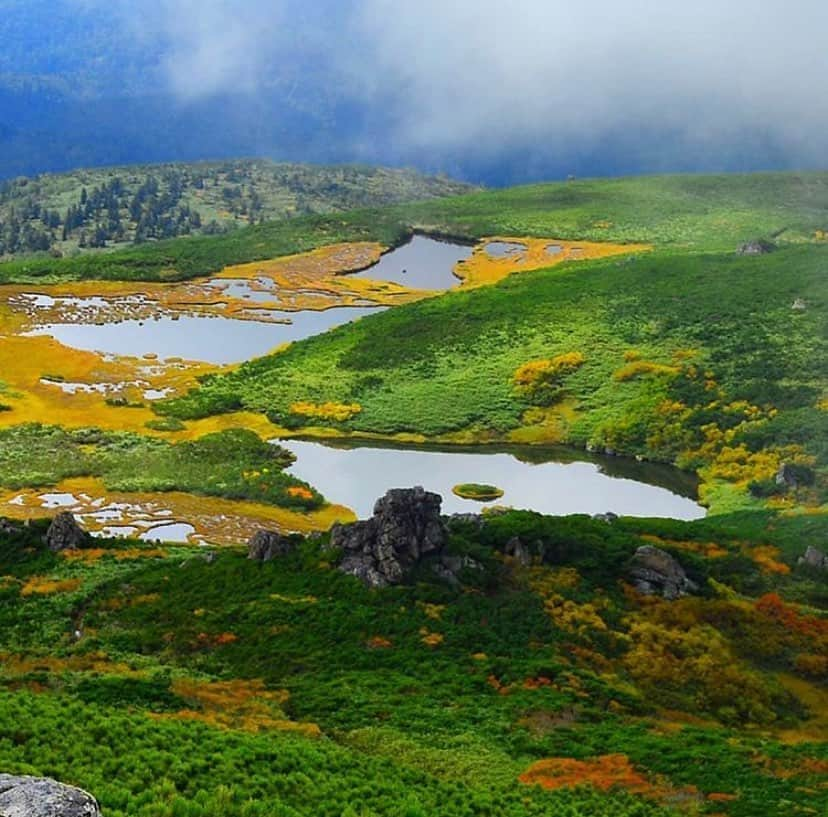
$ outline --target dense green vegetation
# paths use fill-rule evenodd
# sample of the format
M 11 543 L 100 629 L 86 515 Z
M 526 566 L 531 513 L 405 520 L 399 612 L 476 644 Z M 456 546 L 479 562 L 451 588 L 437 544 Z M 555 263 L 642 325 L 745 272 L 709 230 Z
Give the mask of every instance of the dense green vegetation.
M 684 811 L 752 817 L 771 808 L 781 813 L 815 813 L 828 804 L 818 782 L 828 756 L 809 731 L 821 713 L 790 689 L 816 691 L 817 673 L 824 672 L 825 621 L 812 608 L 826 605 L 826 578 L 795 565 L 805 538 L 826 536 L 824 520 L 763 515 L 761 537 L 748 545 L 728 530 L 744 526 L 735 517 L 689 523 L 624 519 L 612 525 L 582 517 L 552 518 L 516 512 L 492 518 L 482 529 L 458 527 L 450 547 L 486 566 L 473 585 L 457 592 L 431 578 L 426 564 L 416 585 L 372 592 L 330 568 L 337 556 L 318 540 L 305 541 L 295 555 L 261 565 L 230 549 L 215 560 L 102 541 L 88 559 L 51 555 L 40 543 L 42 524 L 0 535 L 0 650 L 0 763 L 4 770 L 52 775 L 94 790 L 109 817 L 225 815 L 542 815 L 651 817 Z M 584 764 L 619 753 L 649 784 L 636 793 L 565 787 L 549 793 L 516 778 L 540 759 L 565 757 Z M 624 588 L 623 566 L 636 547 L 655 538 L 679 557 L 702 588 L 701 596 L 672 603 L 646 601 Z M 501 554 L 515 535 L 532 544 L 535 565 L 523 568 Z M 771 547 L 790 572 L 769 571 L 760 559 Z M 806 610 L 779 599 L 780 593 L 812 606 Z M 712 540 L 722 553 L 702 555 Z
M 259 260 L 344 240 L 376 240 L 393 246 L 401 241 L 415 227 L 468 239 L 496 234 L 546 236 L 564 239 L 651 242 L 681 250 L 734 250 L 740 243 L 764 236 L 794 242 L 813 239 L 815 231 L 828 229 L 828 173 L 710 176 L 681 176 L 585 181 L 530 186 L 475 194 L 329 216 L 307 216 L 233 231 L 230 235 L 168 240 L 109 253 L 63 259 L 35 258 L 0 265 L 0 282 L 85 279 L 174 280 L 210 273 L 228 264 Z
M 135 492 L 182 491 L 203 495 L 252 500 L 309 509 L 322 505 L 322 497 L 309 486 L 282 471 L 292 462 L 292 455 L 280 447 L 266 443 L 252 432 L 240 429 L 209 434 L 193 442 L 171 443 L 158 439 L 125 432 L 104 432 L 97 429 L 66 430 L 60 427 L 29 424 L 0 430 L 0 485 L 11 489 L 48 487 L 70 477 L 101 477 L 111 490 Z M 309 490 L 299 492 L 287 490 L 298 486 Z
M 200 233 L 215 234 L 244 226 L 309 214 L 329 213 L 469 192 L 470 186 L 441 178 L 423 176 L 413 171 L 350 166 L 326 167 L 276 163 L 265 160 L 238 160 L 217 163 L 175 164 L 75 171 L 67 174 L 15 179 L 0 185 L 0 258 L 47 250 L 56 256 Z

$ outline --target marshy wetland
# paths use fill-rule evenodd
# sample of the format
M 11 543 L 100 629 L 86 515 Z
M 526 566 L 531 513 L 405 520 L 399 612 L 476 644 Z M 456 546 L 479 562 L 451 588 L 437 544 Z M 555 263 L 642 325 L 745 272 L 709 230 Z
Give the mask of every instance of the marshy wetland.
M 410 241 L 391 251 L 370 242 L 341 244 L 269 261 L 231 266 L 209 277 L 176 283 L 80 282 L 47 286 L 5 286 L 0 326 L 6 351 L 4 393 L 9 410 L 0 414 L 0 429 L 26 421 L 143 434 L 177 443 L 239 427 L 251 428 L 259 437 L 286 440 L 305 429 L 283 428 L 247 411 L 183 424 L 157 417 L 153 404 L 186 392 L 210 374 L 232 371 L 234 366 L 399 304 L 413 302 L 452 288 L 474 288 L 559 261 L 629 252 L 643 247 L 499 238 L 467 244 L 414 235 Z M 283 444 L 296 458 L 289 472 L 316 488 L 331 504 L 321 509 L 267 507 L 246 496 L 199 496 L 166 484 L 163 491 L 122 491 L 96 471 L 38 486 L 7 478 L 3 512 L 20 518 L 60 508 L 72 510 L 95 534 L 227 543 L 263 525 L 304 531 L 369 512 L 374 499 L 390 484 L 422 484 L 445 495 L 447 512 L 468 510 L 479 503 L 452 495 L 452 485 L 483 480 L 504 486 L 503 504 L 550 513 L 610 511 L 641 516 L 699 517 L 704 511 L 684 493 L 653 485 L 646 467 L 632 463 L 621 480 L 594 463 L 563 463 L 572 453 L 545 452 L 542 465 L 505 451 L 351 445 L 337 448 L 294 440 Z M 306 420 L 317 436 L 324 416 L 311 413 Z

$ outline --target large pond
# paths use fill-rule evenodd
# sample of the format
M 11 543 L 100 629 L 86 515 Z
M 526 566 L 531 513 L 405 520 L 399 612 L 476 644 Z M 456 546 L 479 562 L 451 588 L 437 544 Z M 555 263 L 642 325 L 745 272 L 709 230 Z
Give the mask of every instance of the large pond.
M 591 461 L 573 461 L 573 452 L 564 449 L 515 447 L 473 449 L 339 444 L 285 440 L 278 443 L 298 457 L 290 472 L 315 486 L 331 501 L 351 507 L 361 519 L 371 515 L 375 500 L 390 488 L 420 485 L 443 496 L 443 510 L 447 513 L 476 511 L 486 504 L 460 498 L 452 493 L 453 486 L 469 482 L 495 485 L 504 491 L 504 496 L 493 503 L 555 515 L 612 513 L 642 517 L 665 517 L 688 520 L 704 517 L 706 511 L 695 500 L 695 483 L 692 478 L 674 469 L 613 458 Z
M 162 359 L 174 357 L 223 365 L 242 362 L 266 354 L 284 343 L 302 340 L 377 311 L 383 307 L 347 306 L 323 310 L 267 311 L 267 321 L 243 320 L 213 316 L 184 316 L 151 318 L 147 320 L 125 320 L 115 323 L 51 323 L 38 326 L 31 334 L 51 336 L 66 346 L 105 354 L 131 356 L 156 355 Z M 460 281 L 453 273 L 454 264 L 471 256 L 472 247 L 417 235 L 408 243 L 384 255 L 378 263 L 355 275 L 372 280 L 396 282 L 412 289 L 443 290 L 459 285 Z M 246 281 L 222 280 L 226 293 L 250 299 L 252 303 L 274 297 L 273 291 L 255 292 Z M 102 299 L 69 299 L 80 311 L 102 305 Z M 55 300 L 47 296 L 31 296 L 33 307 L 51 305 Z
M 106 354 L 130 356 L 156 355 L 162 359 L 174 357 L 217 364 L 239 363 L 269 353 L 282 344 L 307 338 L 376 311 L 382 307 L 337 307 L 321 311 L 306 310 L 297 312 L 269 313 L 270 318 L 287 322 L 269 323 L 209 316 L 164 317 L 142 321 L 131 320 L 106 324 L 50 324 L 39 327 L 30 334 L 49 335 L 69 347 Z

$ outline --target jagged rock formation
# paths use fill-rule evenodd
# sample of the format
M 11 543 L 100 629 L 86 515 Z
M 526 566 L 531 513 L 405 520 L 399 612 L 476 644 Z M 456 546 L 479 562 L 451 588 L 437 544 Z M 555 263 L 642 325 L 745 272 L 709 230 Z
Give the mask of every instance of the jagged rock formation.
M 74 550 L 85 544 L 88 539 L 88 534 L 80 527 L 72 514 L 68 512 L 60 512 L 53 520 L 45 536 L 45 544 L 54 552 L 66 550 Z
M 828 556 L 821 550 L 813 546 L 808 546 L 804 555 L 798 559 L 798 564 L 823 570 L 828 570 Z
M 259 530 L 255 533 L 248 542 L 248 558 L 252 560 L 266 562 L 278 557 L 287 555 L 295 549 L 295 542 L 289 537 L 274 531 Z
M 393 489 L 376 502 L 372 519 L 345 525 L 335 525 L 331 533 L 331 546 L 342 549 L 345 555 L 339 567 L 343 572 L 356 576 L 370 587 L 382 587 L 401 583 L 407 574 L 424 556 L 439 553 L 446 543 L 446 529 L 440 514 L 442 496 L 425 491 L 421 486 L 411 489 Z
M 101 813 L 99 806 L 94 797 L 80 789 L 62 784 L 50 779 L 0 774 L 0 817 L 100 817 Z
M 668 600 L 674 600 L 698 589 L 694 582 L 689 579 L 680 563 L 668 553 L 658 548 L 650 546 L 644 546 L 637 549 L 627 568 L 627 576 L 638 591 L 646 595 L 659 595 Z

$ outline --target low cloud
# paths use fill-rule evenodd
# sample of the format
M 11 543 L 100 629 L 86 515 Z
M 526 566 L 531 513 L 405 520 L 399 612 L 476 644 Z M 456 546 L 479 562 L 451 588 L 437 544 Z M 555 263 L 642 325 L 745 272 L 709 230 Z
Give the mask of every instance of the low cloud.
M 512 4 L 489 0 L 420 0 L 416 5 L 387 0 L 363 0 L 357 11 L 358 26 L 372 46 L 362 79 L 373 93 L 396 101 L 400 131 L 418 145 L 483 145 L 495 149 L 504 143 L 548 141 L 555 143 L 594 139 L 602 134 L 658 129 L 711 145 L 751 130 L 769 135 L 802 152 L 825 148 L 824 128 L 828 122 L 828 96 L 820 87 L 828 72 L 828 5 L 818 0 L 681 0 L 583 0 L 518 0 Z
M 381 121 L 400 151 L 466 151 L 494 154 L 526 145 L 547 151 L 584 151 L 609 139 L 634 144 L 637 134 L 659 134 L 668 151 L 713 152 L 748 141 L 770 145 L 803 162 L 820 162 L 828 145 L 828 95 L 821 86 L 828 73 L 828 5 L 821 0 L 660 0 L 517 0 L 509 4 L 496 0 L 304 0 L 247 1 L 219 0 L 109 0 L 118 6 L 125 24 L 157 49 L 157 66 L 172 92 L 186 100 L 239 90 L 254 93 L 272 85 L 275 78 L 289 75 L 299 97 L 308 86 L 368 113 L 382 111 Z M 72 0 L 87 6 L 104 0 Z

